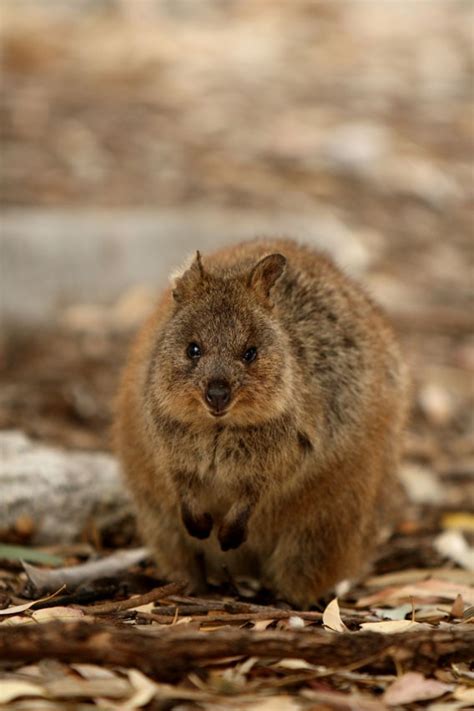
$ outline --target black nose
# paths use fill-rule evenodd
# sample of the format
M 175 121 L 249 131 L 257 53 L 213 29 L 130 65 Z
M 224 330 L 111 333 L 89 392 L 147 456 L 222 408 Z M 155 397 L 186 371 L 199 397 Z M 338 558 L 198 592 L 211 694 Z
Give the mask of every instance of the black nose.
M 215 380 L 208 383 L 205 396 L 206 400 L 212 407 L 215 411 L 219 412 L 223 411 L 230 400 L 231 391 L 229 384 L 225 381 L 219 380 Z

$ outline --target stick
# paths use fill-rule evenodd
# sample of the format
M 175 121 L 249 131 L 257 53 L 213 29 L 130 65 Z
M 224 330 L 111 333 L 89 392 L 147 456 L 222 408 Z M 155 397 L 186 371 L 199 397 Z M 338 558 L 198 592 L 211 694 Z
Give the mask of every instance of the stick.
M 87 614 L 100 615 L 120 612 L 151 603 L 158 601 L 183 590 L 187 586 L 185 582 L 177 582 L 156 588 L 144 594 L 134 596 L 128 599 L 116 602 L 109 602 L 101 604 L 81 607 Z
M 333 633 L 326 631 L 271 631 L 259 632 L 228 628 L 210 633 L 188 632 L 181 629 L 160 629 L 132 630 L 99 623 L 75 622 L 56 622 L 10 627 L 0 626 L 0 659 L 9 662 L 33 663 L 46 658 L 72 663 L 82 662 L 135 668 L 162 681 L 177 681 L 194 668 L 213 660 L 236 655 L 275 658 L 294 657 L 325 666 L 350 665 L 354 668 L 374 657 L 391 668 L 395 659 L 408 668 L 427 673 L 441 665 L 470 660 L 474 646 L 474 630 L 463 628 L 444 630 L 437 629 L 387 635 L 370 632 L 346 633 Z

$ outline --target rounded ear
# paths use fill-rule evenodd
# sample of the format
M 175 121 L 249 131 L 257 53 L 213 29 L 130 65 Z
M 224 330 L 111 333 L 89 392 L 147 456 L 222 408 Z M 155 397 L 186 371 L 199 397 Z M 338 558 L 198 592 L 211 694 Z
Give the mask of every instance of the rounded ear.
M 201 283 L 205 277 L 205 273 L 201 258 L 201 254 L 198 250 L 194 259 L 189 267 L 184 269 L 184 271 L 179 271 L 172 276 L 172 280 L 174 283 L 174 287 L 172 292 L 174 300 L 179 303 L 185 300 Z
M 248 280 L 248 286 L 256 291 L 263 299 L 268 299 L 272 288 L 283 273 L 286 267 L 287 261 L 283 254 L 275 253 L 262 258 L 253 268 L 250 273 Z

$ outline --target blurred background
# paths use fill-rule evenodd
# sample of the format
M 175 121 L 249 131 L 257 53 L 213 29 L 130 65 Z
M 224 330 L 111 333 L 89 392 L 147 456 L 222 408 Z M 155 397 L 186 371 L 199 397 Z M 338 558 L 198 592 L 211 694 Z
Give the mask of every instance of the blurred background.
M 83 449 L 107 449 L 113 395 L 131 336 L 173 268 L 195 249 L 205 251 L 229 241 L 265 234 L 294 236 L 327 249 L 350 272 L 360 278 L 391 315 L 411 366 L 414 384 L 413 416 L 407 438 L 405 476 L 422 484 L 419 499 L 465 507 L 473 490 L 474 447 L 472 438 L 474 349 L 472 314 L 473 62 L 473 4 L 468 0 L 340 0 L 199 0 L 2 0 L 0 34 L 2 53 L 1 155 L 3 356 L 0 380 L 0 428 L 16 428 L 41 441 Z

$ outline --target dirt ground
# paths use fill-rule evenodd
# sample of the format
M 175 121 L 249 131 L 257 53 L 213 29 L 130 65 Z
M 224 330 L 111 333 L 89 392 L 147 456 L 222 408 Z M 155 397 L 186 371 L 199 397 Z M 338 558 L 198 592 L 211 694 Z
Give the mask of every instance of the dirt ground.
M 41 595 L 27 581 L 19 560 L 6 545 L 30 547 L 30 530 L 23 520 L 2 536 L 0 555 L 0 702 L 13 709 L 253 709 L 257 710 L 426 708 L 443 711 L 474 707 L 474 587 L 474 343 L 472 248 L 472 5 L 468 2 L 264 2 L 79 2 L 74 5 L 5 0 L 0 31 L 3 69 L 1 201 L 6 209 L 36 207 L 118 207 L 214 205 L 255 209 L 322 210 L 358 233 L 370 256 L 363 282 L 391 315 L 412 372 L 413 396 L 402 474 L 412 501 L 398 530 L 380 551 L 371 574 L 329 607 L 331 595 L 304 614 L 249 588 L 214 590 L 204 599 L 185 597 L 181 589 L 168 589 L 151 561 L 19 610 Z M 19 326 L 2 336 L 0 383 L 0 429 L 20 429 L 37 440 L 69 449 L 110 450 L 109 432 L 117 381 L 134 328 L 126 314 L 121 321 L 113 304 L 97 312 L 92 304 L 80 324 L 61 313 L 48 327 L 34 330 Z M 138 543 L 133 530 L 104 533 L 91 527 L 78 543 L 34 552 L 56 556 L 56 565 L 82 563 Z

